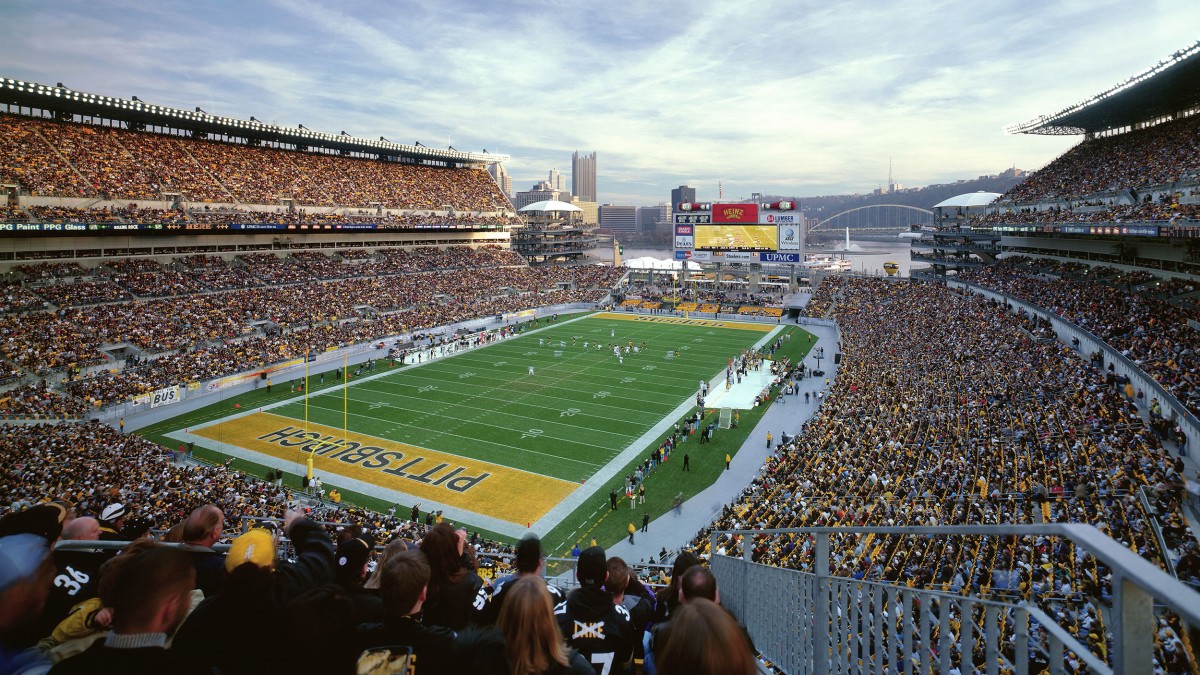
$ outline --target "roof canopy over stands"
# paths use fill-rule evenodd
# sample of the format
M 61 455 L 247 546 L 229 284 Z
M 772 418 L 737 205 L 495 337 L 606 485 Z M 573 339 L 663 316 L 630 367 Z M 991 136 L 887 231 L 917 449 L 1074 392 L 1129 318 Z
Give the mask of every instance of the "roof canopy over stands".
M 507 155 L 429 148 L 419 144 L 409 145 L 356 137 L 343 133 L 339 135 L 310 130 L 300 126 L 295 128 L 266 123 L 254 119 L 246 120 L 209 114 L 198 107 L 193 111 L 155 105 L 134 98 L 129 100 L 75 91 L 62 86 L 53 86 L 0 77 L 0 102 L 18 106 L 64 114 L 115 120 L 127 123 L 132 128 L 151 126 L 189 131 L 193 133 L 294 146 L 298 149 L 324 148 L 340 152 L 376 155 L 382 157 L 441 163 L 450 166 L 480 165 L 508 161 Z
M 1092 134 L 1136 125 L 1200 107 L 1200 40 L 1192 45 L 1176 52 L 1153 68 L 1085 101 L 1053 114 L 1040 116 L 1027 122 L 1007 127 L 1006 132 L 1051 135 Z

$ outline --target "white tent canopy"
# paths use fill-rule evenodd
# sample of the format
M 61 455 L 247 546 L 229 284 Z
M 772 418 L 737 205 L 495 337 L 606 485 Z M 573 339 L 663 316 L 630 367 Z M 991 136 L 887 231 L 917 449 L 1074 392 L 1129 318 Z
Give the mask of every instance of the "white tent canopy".
M 947 199 L 935 205 L 933 208 L 956 207 L 974 207 L 985 206 L 992 203 L 996 199 L 1001 196 L 999 193 L 979 191 L 978 192 L 966 193 Z
M 642 257 L 623 261 L 622 265 L 627 268 L 635 270 L 653 270 L 676 271 L 681 270 L 684 262 L 688 265 L 687 270 L 700 270 L 701 266 L 697 263 L 693 261 L 683 261 L 658 259 L 651 257 Z
M 564 202 L 557 200 L 546 200 L 530 204 L 519 209 L 520 212 L 582 212 L 581 208 L 569 203 Z

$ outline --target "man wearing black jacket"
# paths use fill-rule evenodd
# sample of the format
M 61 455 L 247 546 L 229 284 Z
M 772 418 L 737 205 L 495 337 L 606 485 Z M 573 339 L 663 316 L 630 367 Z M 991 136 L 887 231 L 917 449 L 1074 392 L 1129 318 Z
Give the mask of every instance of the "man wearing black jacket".
M 540 539 L 532 533 L 523 537 L 518 546 L 515 562 L 517 573 L 503 577 L 489 586 L 485 586 L 479 590 L 474 602 L 475 615 L 474 622 L 480 625 L 493 625 L 497 622 L 507 589 L 511 583 L 524 576 L 541 574 L 543 561 Z M 556 606 L 566 599 L 564 592 L 554 584 L 546 584 L 551 597 L 552 604 Z
M 226 577 L 218 594 L 203 601 L 181 626 L 172 644 L 172 652 L 178 652 L 190 662 L 218 668 L 227 673 L 268 672 L 274 665 L 274 655 L 261 646 L 278 638 L 278 630 L 283 621 L 283 607 L 309 589 L 334 582 L 334 548 L 329 535 L 322 526 L 303 517 L 302 512 L 289 510 L 284 518 L 286 535 L 290 538 L 297 555 L 294 562 L 276 561 L 274 537 L 266 529 L 253 529 L 235 539 L 225 560 Z
M 604 549 L 597 545 L 582 551 L 576 566 L 576 575 L 581 587 L 571 591 L 566 600 L 555 607 L 555 615 L 567 643 L 585 656 L 594 665 L 601 666 L 601 672 L 625 672 L 632 659 L 637 632 L 625 607 L 614 604 L 613 594 L 603 588 L 608 576 L 607 560 Z
M 362 624 L 358 629 L 359 645 L 363 649 L 400 645 L 411 647 L 414 661 L 410 671 L 416 675 L 435 675 L 449 671 L 448 663 L 453 651 L 455 631 L 442 627 L 425 625 L 420 618 L 431 574 L 430 568 L 424 554 L 418 550 L 409 550 L 394 555 L 384 565 L 380 579 L 380 590 L 384 605 L 384 619 L 382 623 Z
M 636 577 L 622 558 L 613 556 L 607 560 L 608 575 L 604 587 L 612 593 L 614 604 L 622 607 L 629 613 L 635 640 L 634 661 L 635 669 L 639 671 L 644 662 L 644 647 L 642 638 L 654 612 L 655 601 L 654 596 Z

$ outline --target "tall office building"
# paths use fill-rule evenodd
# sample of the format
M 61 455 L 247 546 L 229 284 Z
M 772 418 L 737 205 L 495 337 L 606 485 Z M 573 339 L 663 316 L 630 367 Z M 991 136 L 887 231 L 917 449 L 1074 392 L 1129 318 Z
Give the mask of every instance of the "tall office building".
M 552 168 L 549 173 L 549 184 L 555 189 L 561 192 L 564 191 L 564 185 L 563 178 L 556 168 Z
M 530 204 L 542 201 L 552 200 L 567 201 L 571 199 L 570 195 L 555 188 L 549 182 L 543 181 L 534 185 L 530 190 L 519 192 L 512 196 L 511 200 L 515 209 L 519 209 Z
M 488 172 L 505 195 L 510 198 L 513 196 L 512 187 L 512 178 L 501 163 L 497 162 L 486 167 Z
M 571 193 L 584 201 L 597 202 L 596 176 L 596 153 L 594 152 L 589 155 L 581 155 L 577 150 L 572 156 L 572 186 Z
M 638 207 L 637 212 L 638 228 L 642 233 L 655 232 L 658 224 L 670 221 L 671 207 L 665 204 L 661 204 L 656 206 L 648 206 Z
M 683 185 L 671 190 L 671 202 L 670 206 L 672 211 L 677 210 L 680 203 L 686 202 L 690 203 L 696 201 L 696 189 L 685 185 Z
M 599 226 L 607 229 L 616 237 L 637 232 L 637 207 L 633 206 L 604 204 L 599 206 Z

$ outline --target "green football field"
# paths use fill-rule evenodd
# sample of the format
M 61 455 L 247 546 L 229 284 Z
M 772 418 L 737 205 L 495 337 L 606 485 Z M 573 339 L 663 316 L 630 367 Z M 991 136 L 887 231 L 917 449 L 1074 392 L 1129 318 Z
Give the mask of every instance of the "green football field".
M 762 331 L 589 318 L 549 328 L 379 378 L 350 385 L 345 402 L 341 389 L 308 399 L 308 420 L 341 429 L 344 402 L 351 431 L 576 482 L 591 476 L 684 401 L 695 397 L 700 380 L 709 380 L 724 368 L 728 360 L 767 335 Z M 304 402 L 297 402 L 271 410 L 276 414 L 304 420 Z M 626 347 L 632 339 L 641 353 L 625 355 L 621 365 L 608 344 L 619 343 Z
M 309 458 L 325 483 L 373 505 L 421 503 L 423 510 L 443 508 L 455 519 L 508 538 L 529 527 L 554 528 L 589 497 L 606 500 L 610 488 L 686 413 L 692 411 L 700 380 L 709 381 L 721 374 L 730 358 L 773 336 L 776 325 L 606 313 L 546 324 L 513 338 L 413 366 L 390 368 L 386 359 L 344 386 L 327 376 L 323 385 L 312 375 L 307 401 L 287 385 L 246 395 L 250 409 L 214 406 L 164 423 L 151 433 L 175 443 L 185 440 L 256 466 L 282 468 L 294 476 Z M 632 341 L 639 349 L 617 359 L 611 345 L 627 346 Z M 702 486 L 678 485 L 689 494 Z

